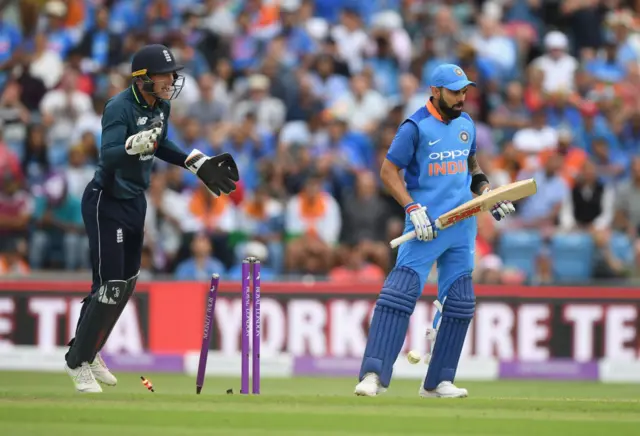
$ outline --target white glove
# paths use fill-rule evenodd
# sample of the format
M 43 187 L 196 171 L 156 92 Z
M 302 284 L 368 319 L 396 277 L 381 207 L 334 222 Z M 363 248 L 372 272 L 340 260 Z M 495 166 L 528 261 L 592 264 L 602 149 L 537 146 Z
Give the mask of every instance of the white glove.
M 154 151 L 156 147 L 157 140 L 162 131 L 162 125 L 157 125 L 149 129 L 142 131 L 129 137 L 126 142 L 125 147 L 126 152 L 130 155 L 148 154 Z
M 405 206 L 405 210 L 414 226 L 414 229 L 416 233 L 416 238 L 420 241 L 431 241 L 437 237 L 437 229 L 435 226 L 435 221 L 430 218 L 427 211 L 427 208 L 417 203 L 413 202 Z

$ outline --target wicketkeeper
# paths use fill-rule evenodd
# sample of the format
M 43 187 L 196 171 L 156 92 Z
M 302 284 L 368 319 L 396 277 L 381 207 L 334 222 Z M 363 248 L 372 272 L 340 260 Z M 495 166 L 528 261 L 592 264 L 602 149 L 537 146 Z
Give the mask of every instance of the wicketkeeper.
M 103 112 L 100 159 L 93 179 L 87 186 L 82 197 L 82 213 L 90 244 L 93 279 L 91 293 L 84 300 L 74 339 L 70 341 L 65 367 L 79 392 L 102 392 L 99 382 L 112 386 L 117 382 L 104 363 L 99 353 L 134 291 L 140 267 L 146 209 L 145 191 L 149 185 L 154 156 L 195 173 L 215 196 L 234 192 L 239 176 L 237 166 L 232 156 L 226 153 L 211 158 L 194 149 L 188 155 L 166 136 L 171 107 L 170 101 L 178 96 L 183 86 L 184 78 L 178 72 L 184 67 L 177 64 L 171 51 L 163 45 L 156 44 L 143 47 L 134 56 L 132 63 L 132 85 L 108 101 Z

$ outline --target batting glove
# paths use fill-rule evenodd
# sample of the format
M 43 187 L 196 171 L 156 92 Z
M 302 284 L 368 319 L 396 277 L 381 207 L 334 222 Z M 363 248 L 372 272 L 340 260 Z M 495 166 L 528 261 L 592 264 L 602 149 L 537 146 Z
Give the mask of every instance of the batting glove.
M 501 201 L 495 204 L 491 209 L 491 213 L 496 221 L 499 221 L 504 218 L 508 215 L 515 212 L 515 208 L 511 201 L 505 200 L 506 201 Z M 483 195 L 491 191 L 487 189 L 481 194 Z
M 415 202 L 411 202 L 405 206 L 405 210 L 414 226 L 416 237 L 419 241 L 431 241 L 437 237 L 437 228 L 435 225 L 435 221 L 428 215 L 427 208 Z
M 127 138 L 125 145 L 125 150 L 129 155 L 148 154 L 156 150 L 157 140 L 162 131 L 162 123 L 158 122 L 151 125 L 149 129 L 140 132 Z

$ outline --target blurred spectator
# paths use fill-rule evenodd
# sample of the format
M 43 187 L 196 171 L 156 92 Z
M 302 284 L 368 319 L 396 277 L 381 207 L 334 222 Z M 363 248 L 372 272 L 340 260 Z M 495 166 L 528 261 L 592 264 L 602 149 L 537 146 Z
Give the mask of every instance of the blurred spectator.
M 623 230 L 634 240 L 640 233 L 640 156 L 633 157 L 631 165 L 631 176 L 630 180 L 624 182 L 619 188 L 616 194 L 616 213 L 617 227 Z
M 329 271 L 333 260 L 332 249 L 337 245 L 342 223 L 338 203 L 331 195 L 321 190 L 321 179 L 317 176 L 311 176 L 307 179 L 301 192 L 290 199 L 286 205 L 285 220 L 285 230 L 288 243 L 285 263 L 287 272 L 301 272 L 314 274 L 324 274 Z
M 284 246 L 282 239 L 284 232 L 284 209 L 282 203 L 270 197 L 266 186 L 259 186 L 255 191 L 253 197 L 246 200 L 241 204 L 238 210 L 238 218 L 239 226 L 238 230 L 243 239 L 261 243 L 265 245 L 269 259 L 268 264 L 275 273 L 281 273 L 283 268 L 284 260 Z M 260 256 L 254 255 L 264 261 L 265 255 Z
M 145 242 L 149 245 L 154 267 L 163 268 L 174 262 L 181 246 L 183 233 L 193 233 L 200 229 L 199 223 L 190 213 L 188 205 L 188 197 L 182 195 L 167 187 L 167 177 L 165 173 L 157 171 L 152 174 L 150 187 L 147 193 L 147 208 L 145 220 Z
M 349 90 L 349 84 L 347 79 L 344 75 L 337 74 L 336 70 L 335 59 L 330 55 L 326 54 L 322 54 L 315 58 L 314 72 L 312 73 L 310 78 L 313 89 L 315 95 L 322 100 L 326 107 L 330 107 Z
M 0 99 L 0 122 L 2 126 L 3 134 L 3 138 L 12 149 L 17 151 L 19 156 L 26 137 L 26 126 L 30 121 L 31 115 L 28 109 L 24 106 L 20 100 L 20 95 L 21 91 L 20 86 L 16 81 L 9 81 L 5 86 Z
M 351 78 L 350 91 L 345 96 L 337 100 L 333 109 L 347 117 L 350 129 L 367 134 L 371 134 L 377 130 L 379 124 L 386 114 L 388 109 L 384 98 L 377 90 L 372 89 L 368 79 L 362 75 L 356 75 Z
M 582 171 L 588 157 L 587 153 L 582 149 L 578 148 L 573 145 L 573 136 L 571 131 L 567 128 L 563 128 L 558 131 L 558 143 L 556 149 L 546 150 L 540 153 L 539 158 L 542 166 L 548 158 L 556 154 L 562 158 L 561 170 L 560 171 L 566 182 L 571 189 L 574 185 L 577 175 Z
M 562 158 L 557 153 L 550 156 L 545 162 L 543 167 L 539 170 L 533 172 L 529 170 L 524 170 L 518 178 L 521 179 L 532 177 L 536 180 L 537 186 L 537 191 L 536 195 L 524 199 L 518 208 L 518 218 L 511 221 L 520 223 L 527 227 L 542 230 L 548 230 L 553 228 L 558 222 L 560 210 L 562 205 L 569 193 L 567 182 L 560 175 L 560 167 L 562 163 Z
M 494 133 L 498 134 L 500 143 L 512 140 L 516 132 L 530 126 L 530 114 L 524 103 L 523 96 L 523 88 L 521 83 L 514 81 L 508 83 L 505 88 L 505 97 L 503 103 L 490 113 L 489 120 L 490 125 L 494 128 Z
M 94 73 L 104 71 L 110 66 L 120 63 L 122 53 L 121 48 L 122 41 L 115 32 L 110 31 L 109 26 L 110 15 L 109 10 L 106 6 L 99 6 L 95 11 L 94 26 L 86 32 L 78 47 L 79 54 L 86 60 L 83 64 L 83 70 Z
M 218 79 L 212 74 L 207 73 L 201 75 L 198 81 L 200 93 L 200 99 L 189 108 L 188 115 L 189 118 L 199 121 L 202 126 L 218 123 L 224 120 L 228 119 L 228 107 L 225 102 L 215 98 L 215 93 L 214 89 Z
M 31 76 L 42 81 L 47 89 L 52 89 L 59 83 L 64 71 L 63 57 L 58 52 L 47 45 L 48 39 L 46 33 L 36 33 L 34 40 L 35 47 L 30 57 L 29 68 L 29 72 Z
M 187 209 L 197 222 L 193 227 L 197 229 L 198 234 L 202 233 L 206 235 L 210 238 L 211 244 L 215 248 L 216 256 L 226 267 L 230 267 L 234 261 L 234 256 L 230 244 L 230 235 L 237 230 L 238 227 L 236 207 L 228 196 L 223 195 L 216 198 L 212 196 L 204 184 L 200 183 L 199 185 L 188 198 L 188 207 Z M 194 236 L 194 232 L 188 229 L 183 238 L 183 245 L 178 257 L 180 260 L 184 255 L 184 251 L 188 246 Z
M 32 186 L 43 182 L 51 168 L 49 161 L 48 149 L 46 137 L 46 131 L 42 125 L 38 124 L 32 124 L 27 127 L 26 140 L 22 151 L 22 171 L 26 178 L 28 185 Z
M 361 244 L 356 245 L 344 245 L 341 250 L 342 261 L 340 266 L 333 267 L 329 273 L 329 280 L 333 282 L 369 282 L 380 283 L 384 281 L 385 275 L 385 271 L 378 265 L 368 262 L 365 253 L 365 246 Z
M 60 173 L 49 177 L 38 191 L 35 197 L 35 206 L 32 218 L 35 229 L 31 237 L 29 255 L 29 265 L 36 270 L 53 264 L 57 267 L 62 267 L 67 270 L 75 270 L 81 268 L 88 268 L 89 250 L 88 239 L 85 234 L 80 199 L 69 192 L 68 186 L 65 176 Z M 62 252 L 62 256 L 56 256 L 57 252 Z M 62 264 L 58 261 L 62 257 Z
M 220 261 L 213 256 L 213 250 L 209 239 L 206 234 L 198 233 L 191 239 L 190 250 L 191 256 L 179 264 L 176 269 L 175 276 L 176 280 L 189 281 L 208 281 L 213 273 L 222 274 L 226 269 Z
M 85 188 L 92 179 L 96 168 L 88 163 L 88 158 L 81 143 L 72 147 L 69 151 L 69 158 L 68 167 L 66 170 L 66 176 L 68 191 L 70 195 L 80 199 L 82 198 Z
M 547 124 L 547 117 L 546 113 L 543 109 L 539 109 L 533 112 L 531 126 L 517 131 L 513 138 L 513 143 L 516 149 L 526 155 L 535 157 L 539 153 L 548 149 L 552 149 L 556 148 L 558 140 L 558 135 L 556 129 Z
M 614 214 L 614 189 L 609 185 L 605 185 L 598 177 L 597 169 L 593 161 L 585 161 L 577 178 L 576 183 L 569 195 L 565 197 L 560 214 L 560 227 L 566 231 L 602 231 L 610 228 Z
M 62 164 L 67 157 L 68 147 L 67 141 L 70 133 L 81 114 L 92 111 L 92 103 L 90 97 L 77 89 L 79 72 L 71 69 L 66 69 L 59 89 L 50 90 L 43 98 L 40 108 L 44 125 L 48 128 L 48 141 L 51 148 L 51 164 L 57 166 Z
M 338 52 L 342 60 L 346 62 L 349 68 L 350 74 L 356 74 L 361 72 L 363 67 L 363 61 L 369 40 L 367 34 L 363 28 L 362 18 L 358 14 L 356 10 L 349 8 L 344 8 L 340 16 L 340 23 L 331 30 L 331 37 L 335 40 Z
M 341 242 L 352 248 L 353 252 L 376 265 L 384 271 L 389 269 L 389 253 L 387 247 L 386 235 L 379 230 L 384 228 L 388 213 L 385 205 L 376 189 L 376 181 L 374 176 L 370 171 L 357 174 L 355 190 L 345 198 L 342 210 L 342 235 Z
M 14 253 L 16 249 L 20 256 L 27 255 L 27 248 L 26 241 L 28 237 L 28 227 L 30 218 L 33 211 L 33 199 L 26 190 L 22 188 L 21 173 L 16 159 L 10 153 L 6 147 L 0 143 L 0 252 Z
M 0 247 L 0 277 L 8 278 L 15 277 L 23 277 L 30 274 L 30 268 L 28 264 L 20 253 L 20 250 L 18 241 L 12 239 L 4 242 Z
M 544 46 L 546 53 L 533 61 L 533 66 L 541 71 L 543 75 L 543 88 L 545 92 L 566 91 L 572 91 L 574 88 L 574 75 L 578 67 L 578 61 L 568 53 L 569 45 L 568 39 L 564 33 L 555 30 L 546 34 L 544 38 Z
M 269 95 L 270 80 L 264 75 L 257 74 L 249 77 L 248 82 L 248 99 L 240 101 L 235 110 L 235 115 L 234 119 L 238 122 L 245 119 L 249 112 L 255 113 L 259 127 L 268 132 L 272 133 L 281 128 L 285 121 L 286 109 L 282 101 Z

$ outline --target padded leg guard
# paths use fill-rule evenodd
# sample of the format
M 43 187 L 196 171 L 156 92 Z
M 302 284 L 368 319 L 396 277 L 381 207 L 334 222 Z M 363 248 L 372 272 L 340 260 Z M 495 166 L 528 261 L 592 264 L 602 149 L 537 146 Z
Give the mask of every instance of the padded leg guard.
M 409 325 L 409 319 L 414 310 L 417 300 L 421 294 L 419 275 L 413 270 L 406 267 L 398 267 L 391 271 L 385 282 L 375 308 L 369 333 L 359 377 L 360 382 L 369 372 L 377 374 L 383 387 L 388 387 L 390 382 L 394 364 L 403 345 Z
M 138 271 L 136 275 L 126 280 L 126 287 L 125 296 L 118 305 L 117 309 L 117 313 L 115 319 L 111 325 L 104 333 L 97 348 L 96 353 L 102 350 L 105 344 L 123 311 L 134 292 L 138 277 L 140 272 Z M 95 357 L 95 352 L 94 354 L 89 362 L 92 362 Z
M 474 296 L 471 276 L 465 275 L 456 280 L 449 290 L 443 306 L 442 313 L 435 343 L 424 384 L 425 390 L 433 390 L 443 381 L 454 382 L 457 369 L 468 327 L 473 317 L 475 309 L 475 296 Z
M 84 362 L 92 362 L 103 337 L 112 327 L 120 313 L 118 309 L 122 303 L 126 304 L 127 296 L 127 281 L 121 280 L 113 280 L 104 283 L 91 297 L 84 314 L 76 331 L 76 335 L 66 356 L 67 365 L 72 369 L 77 367 Z

